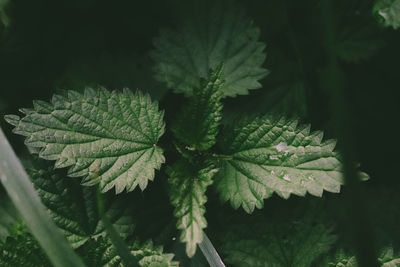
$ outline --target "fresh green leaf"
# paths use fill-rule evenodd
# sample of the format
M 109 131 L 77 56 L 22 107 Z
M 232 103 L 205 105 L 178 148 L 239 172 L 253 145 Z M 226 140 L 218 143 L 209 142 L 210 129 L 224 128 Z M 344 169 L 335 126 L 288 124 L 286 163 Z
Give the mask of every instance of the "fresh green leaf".
M 30 172 L 32 181 L 40 196 L 43 203 L 48 209 L 54 221 L 57 225 L 64 233 L 73 248 L 79 247 L 92 238 L 96 238 L 106 235 L 105 226 L 102 221 L 102 217 L 99 213 L 95 187 L 91 187 L 81 186 L 77 180 L 69 179 L 58 174 L 52 167 L 47 170 L 31 170 Z M 113 225 L 120 235 L 125 237 L 132 233 L 134 226 L 128 207 L 124 206 L 126 200 L 124 197 L 116 199 L 112 193 L 102 195 L 103 200 L 104 214 Z
M 228 232 L 225 236 L 223 242 L 223 251 L 227 256 L 224 260 L 234 266 L 251 266 L 256 267 L 261 266 L 292 267 L 290 266 L 303 267 L 312 266 L 313 261 L 330 249 L 336 238 L 332 233 L 332 229 L 320 223 L 314 223 L 307 220 L 277 223 L 277 221 L 266 217 L 264 222 L 251 223 L 251 227 L 241 224 L 230 227 Z
M 400 26 L 400 0 L 378 0 L 375 4 L 373 10 L 374 14 L 376 14 L 382 22 L 384 26 L 389 27 L 387 26 L 391 26 L 395 29 L 398 29 Z
M 210 69 L 215 69 L 219 64 L 224 63 L 223 76 L 226 82 L 221 90 L 224 96 L 232 96 L 247 94 L 249 89 L 256 89 L 261 87 L 259 80 L 267 75 L 268 71 L 261 67 L 264 62 L 266 56 L 264 51 L 265 45 L 259 41 L 259 29 L 253 26 L 253 22 L 246 17 L 242 8 L 231 1 L 193 1 L 192 5 L 184 9 L 184 18 L 177 30 L 164 30 L 154 42 L 156 48 L 152 54 L 155 63 L 156 79 L 164 83 L 175 91 L 189 96 L 193 94 L 193 90 L 197 90 L 201 87 L 200 78 L 207 78 Z
M 94 90 L 88 88 L 83 95 L 73 91 L 68 91 L 68 97 L 54 95 L 51 103 L 40 101 L 34 101 L 34 110 L 28 109 L 21 110 L 27 115 L 21 119 L 15 115 L 6 115 L 6 120 L 15 127 L 14 132 L 27 137 L 25 144 L 35 149 L 40 149 L 39 157 L 49 160 L 56 160 L 55 166 L 59 168 L 70 167 L 68 175 L 72 177 L 79 177 L 84 176 L 83 183 L 89 185 L 99 183 L 103 193 L 114 187 L 117 194 L 124 190 L 131 191 L 138 185 L 144 191 L 149 181 L 154 179 L 154 169 L 159 169 L 164 160 L 161 149 L 156 144 L 164 131 L 163 112 L 158 111 L 158 105 L 152 102 L 148 96 L 126 90 L 122 93 L 110 92 L 105 89 Z
M 288 120 L 283 117 L 265 116 L 249 120 L 244 120 L 233 129 L 227 131 L 226 136 L 221 145 L 224 155 L 218 157 L 220 170 L 216 176 L 216 185 L 223 201 L 229 200 L 234 208 L 243 207 L 246 212 L 251 213 L 255 207 L 262 208 L 264 199 L 269 197 L 275 192 L 283 198 L 288 198 L 292 194 L 303 196 L 308 192 L 315 196 L 322 196 L 323 190 L 336 193 L 340 191 L 340 186 L 343 182 L 341 163 L 337 153 L 333 151 L 336 142 L 332 140 L 321 142 L 323 134 L 319 131 L 310 134 L 310 126 L 297 126 L 297 120 Z M 366 174 L 362 174 L 363 178 L 367 178 Z
M 83 258 L 88 266 L 98 267 L 99 266 L 125 266 L 121 263 L 121 259 L 109 240 L 102 237 L 96 240 L 91 239 L 81 248 L 80 248 L 78 252 Z M 164 254 L 162 247 L 155 247 L 150 240 L 142 245 L 136 241 L 132 241 L 129 246 L 132 254 L 139 262 L 140 266 L 147 267 L 177 267 L 179 264 L 171 259 L 175 256 L 172 254 Z
M 189 102 L 183 109 L 172 128 L 172 130 L 177 138 L 185 144 L 191 150 L 203 151 L 208 149 L 215 144 L 219 126 L 222 116 L 221 117 L 222 104 L 220 100 L 222 95 L 220 89 L 222 88 L 223 84 L 221 77 L 223 68 L 222 64 L 216 70 L 211 72 L 209 81 L 203 81 L 200 89 L 195 91 Z
M 212 178 L 217 170 L 212 164 L 200 169 L 189 162 L 185 160 L 180 160 L 170 167 L 168 168 L 167 172 L 169 175 L 171 202 L 175 208 L 174 213 L 175 217 L 178 219 L 177 226 L 182 232 L 181 233 L 180 240 L 186 243 L 186 252 L 189 257 L 193 257 L 196 251 L 196 246 L 203 241 L 203 230 L 208 225 L 204 216 L 205 210 L 205 204 L 207 200 L 205 193 L 207 188 L 212 182 Z

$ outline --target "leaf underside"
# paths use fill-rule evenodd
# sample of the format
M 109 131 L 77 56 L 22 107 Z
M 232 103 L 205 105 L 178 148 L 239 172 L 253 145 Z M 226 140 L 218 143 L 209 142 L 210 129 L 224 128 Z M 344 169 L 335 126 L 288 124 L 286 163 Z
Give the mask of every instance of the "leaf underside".
M 15 115 L 6 115 L 6 120 L 15 127 L 14 132 L 27 137 L 25 143 L 32 152 L 38 153 L 41 158 L 48 160 L 56 160 L 55 167 L 60 168 L 70 167 L 67 176 L 74 177 L 84 177 L 82 183 L 86 185 L 93 185 L 98 183 L 103 193 L 114 187 L 117 194 L 124 190 L 131 191 L 138 185 L 143 191 L 150 180 L 154 180 L 154 170 L 159 169 L 164 160 L 162 150 L 156 145 L 159 139 L 164 132 L 163 112 L 159 112 L 157 103 L 151 102 L 150 97 L 139 93 L 133 93 L 127 89 L 121 93 L 100 88 L 100 90 L 86 89 L 84 95 L 69 90 L 67 97 L 54 95 L 51 103 L 40 101 L 34 101 L 34 109 L 21 109 L 26 117 L 20 118 Z
M 211 164 L 197 171 L 195 167 L 185 160 L 180 160 L 170 167 L 168 169 L 170 189 L 170 195 L 171 201 L 174 207 L 174 216 L 178 219 L 177 228 L 181 230 L 180 240 L 186 243 L 186 254 L 190 257 L 194 257 L 196 250 L 196 246 L 203 241 L 203 230 L 208 225 L 204 216 L 205 210 L 205 204 L 207 200 L 205 193 L 207 188 L 212 182 L 212 178 L 217 170 Z
M 223 76 L 226 82 L 221 90 L 224 96 L 233 96 L 248 94 L 248 90 L 260 88 L 259 80 L 267 75 L 268 71 L 261 67 L 266 57 L 264 44 L 258 41 L 259 37 L 259 31 L 245 15 L 242 8 L 230 1 L 197 1 L 195 5 L 185 8 L 185 17 L 176 31 L 170 30 L 162 31 L 159 37 L 155 39 L 154 44 L 156 48 L 151 54 L 155 62 L 156 78 L 177 92 L 190 96 L 200 85 L 200 78 L 207 78 L 210 69 L 215 69 L 219 64 L 224 63 Z
M 308 192 L 312 195 L 321 197 L 324 190 L 336 193 L 340 191 L 340 186 L 343 182 L 342 167 L 338 153 L 334 152 L 335 141 L 329 140 L 321 143 L 323 134 L 319 131 L 310 133 L 310 126 L 303 126 L 297 127 L 297 120 L 288 120 L 283 117 L 266 116 L 250 120 L 244 120 L 236 127 L 227 131 L 226 137 L 221 144 L 221 149 L 225 155 L 219 162 L 219 171 L 216 176 L 216 185 L 223 201 L 229 200 L 234 208 L 243 207 L 246 212 L 251 213 L 255 207 L 262 208 L 264 199 L 270 197 L 274 192 L 286 199 L 292 194 L 303 196 Z M 367 174 L 361 173 L 361 178 L 367 179 Z

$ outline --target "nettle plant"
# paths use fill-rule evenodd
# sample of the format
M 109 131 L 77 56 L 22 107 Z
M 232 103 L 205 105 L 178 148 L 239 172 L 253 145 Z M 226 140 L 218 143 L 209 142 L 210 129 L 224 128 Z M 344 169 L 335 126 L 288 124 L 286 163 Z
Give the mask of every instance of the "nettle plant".
M 269 73 L 262 66 L 266 58 L 265 45 L 259 41 L 259 30 L 244 14 L 241 8 L 233 4 L 216 3 L 212 8 L 188 15 L 179 29 L 162 31 L 154 42 L 155 47 L 151 55 L 155 63 L 156 78 L 177 93 L 183 93 L 186 97 L 181 110 L 168 126 L 164 121 L 164 113 L 149 95 L 127 89 L 120 91 L 110 91 L 102 87 L 85 89 L 84 93 L 69 91 L 64 95 L 54 95 L 51 102 L 33 101 L 33 109 L 20 109 L 24 116 L 6 115 L 5 120 L 14 126 L 14 133 L 25 136 L 25 143 L 31 152 L 46 160 L 55 161 L 54 168 L 68 168 L 68 177 L 83 177 L 79 180 L 61 177 L 53 167 L 31 170 L 31 178 L 44 204 L 73 247 L 93 266 L 114 266 L 122 263 L 108 236 L 102 219 L 105 215 L 124 239 L 141 266 L 174 266 L 173 254 L 165 254 L 151 243 L 142 244 L 129 238 L 133 231 L 133 216 L 124 202 L 126 193 L 135 190 L 145 191 L 157 177 L 166 172 L 168 190 L 180 234 L 180 240 L 186 244 L 187 257 L 194 256 L 197 246 L 204 241 L 204 230 L 207 226 L 205 205 L 207 201 L 206 193 L 212 186 L 223 202 L 229 201 L 234 209 L 242 208 L 247 214 L 263 208 L 264 200 L 275 194 L 286 199 L 292 195 L 303 196 L 310 195 L 321 197 L 324 191 L 338 193 L 344 181 L 340 156 L 335 150 L 335 140 L 324 140 L 322 131 L 310 132 L 310 125 L 298 125 L 298 120 L 275 114 L 245 117 L 222 127 L 223 98 L 238 97 L 262 86 L 259 81 Z M 257 266 L 256 262 L 246 261 L 245 256 L 229 255 L 242 240 L 237 238 L 226 246 L 227 261 L 242 266 Z M 308 266 L 317 255 L 309 255 L 307 259 L 297 259 L 298 266 Z M 329 232 L 323 230 L 315 236 L 325 235 L 328 244 L 333 242 Z M 360 172 L 360 179 L 368 179 L 367 174 Z M 174 163 L 163 155 L 174 155 Z M 170 133 L 159 143 L 166 130 Z M 99 195 L 101 199 L 101 213 L 98 208 Z

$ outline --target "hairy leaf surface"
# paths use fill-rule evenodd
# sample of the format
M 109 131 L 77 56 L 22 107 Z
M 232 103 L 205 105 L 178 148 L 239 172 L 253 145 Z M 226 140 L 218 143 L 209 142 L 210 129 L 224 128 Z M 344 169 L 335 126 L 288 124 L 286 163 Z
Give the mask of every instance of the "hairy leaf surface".
M 183 93 L 188 96 L 193 94 L 193 90 L 200 89 L 200 78 L 207 78 L 209 71 L 224 62 L 223 76 L 226 82 L 221 90 L 224 96 L 232 96 L 247 94 L 249 89 L 256 89 L 262 87 L 258 81 L 268 73 L 266 69 L 261 67 L 265 59 L 265 45 L 259 41 L 259 31 L 245 15 L 242 8 L 229 1 L 195 1 L 194 5 L 184 9 L 185 16 L 178 29 L 162 31 L 159 37 L 155 39 L 154 44 L 156 48 L 152 55 L 156 63 L 156 78 L 160 81 L 165 83 L 176 92 Z
M 217 170 L 213 165 L 208 165 L 208 166 L 197 171 L 197 167 L 184 160 L 180 160 L 173 165 L 168 169 L 170 188 L 171 202 L 175 208 L 174 213 L 175 217 L 178 219 L 177 226 L 182 232 L 181 233 L 180 240 L 186 243 L 186 254 L 190 257 L 194 256 L 196 250 L 196 246 L 203 241 L 203 229 L 208 225 L 204 216 L 205 210 L 205 205 L 207 198 L 205 194 L 207 188 L 212 182 L 212 178 Z
M 122 93 L 110 92 L 105 89 L 95 90 L 87 89 L 83 95 L 73 91 L 68 91 L 68 97 L 54 95 L 51 103 L 40 101 L 34 101 L 34 109 L 22 109 L 26 116 L 21 118 L 15 115 L 6 115 L 6 120 L 15 126 L 14 132 L 27 137 L 25 143 L 33 152 L 37 152 L 41 158 L 49 160 L 56 160 L 55 166 L 59 168 L 70 167 L 68 175 L 72 177 L 84 177 L 83 184 L 90 185 L 99 183 L 101 189 L 104 193 L 114 187 L 118 194 L 125 189 L 130 192 L 138 185 L 143 191 L 150 180 L 154 180 L 154 170 L 159 169 L 164 160 L 161 149 L 156 144 L 164 131 L 163 112 L 158 111 L 158 105 L 152 102 L 148 96 L 126 90 Z
M 308 192 L 315 196 L 322 196 L 323 190 L 336 193 L 340 191 L 340 186 L 343 182 L 342 167 L 337 153 L 333 151 L 336 143 L 332 140 L 321 142 L 323 134 L 319 131 L 311 133 L 309 126 L 297 127 L 297 120 L 288 120 L 283 117 L 266 116 L 249 120 L 244 120 L 232 130 L 227 131 L 226 136 L 221 145 L 221 149 L 225 155 L 219 158 L 220 170 L 216 176 L 216 182 L 217 188 L 224 202 L 229 200 L 234 208 L 243 207 L 246 212 L 251 213 L 255 207 L 262 208 L 264 199 L 270 197 L 274 192 L 286 199 L 292 194 L 303 196 Z M 366 174 L 361 175 L 366 179 Z
M 195 91 L 194 94 L 187 105 L 186 104 L 174 124 L 172 130 L 177 138 L 191 149 L 200 151 L 208 149 L 215 144 L 219 125 L 222 117 L 221 112 L 222 108 L 221 97 L 222 95 L 220 90 L 223 85 L 221 78 L 222 70 L 223 66 L 221 65 L 216 70 L 211 72 L 209 81 L 203 80 L 201 88 Z
M 91 238 L 95 238 L 106 235 L 105 227 L 102 222 L 98 209 L 97 194 L 95 187 L 89 187 L 81 186 L 77 180 L 67 179 L 61 176 L 51 168 L 48 170 L 34 170 L 30 171 L 32 181 L 40 196 L 43 203 L 48 209 L 54 221 L 59 228 L 63 230 L 65 236 L 74 248 L 80 247 Z M 131 215 L 128 208 L 125 204 L 126 198 L 122 198 L 116 199 L 112 193 L 103 194 L 104 213 L 116 229 L 122 236 L 126 236 L 132 233 L 134 227 Z

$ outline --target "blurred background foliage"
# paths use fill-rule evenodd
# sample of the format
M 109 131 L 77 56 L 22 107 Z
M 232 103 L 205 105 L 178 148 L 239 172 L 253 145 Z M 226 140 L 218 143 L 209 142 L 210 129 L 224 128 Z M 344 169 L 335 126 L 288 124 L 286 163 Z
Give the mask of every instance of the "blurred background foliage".
M 371 180 L 361 185 L 368 217 L 371 222 L 371 231 L 378 248 L 392 244 L 398 251 L 400 244 L 400 215 L 399 134 L 396 127 L 399 122 L 400 31 L 384 25 L 374 2 L 369 0 L 333 0 L 332 16 L 334 20 L 335 37 L 333 43 L 325 43 L 321 0 L 241 0 L 242 4 L 261 31 L 261 40 L 267 44 L 267 58 L 265 66 L 271 73 L 261 81 L 263 88 L 252 90 L 249 95 L 225 99 L 224 120 L 225 124 L 245 114 L 276 112 L 298 117 L 303 122 L 311 123 L 313 129 L 323 129 L 327 138 L 334 138 L 338 134 L 337 123 L 331 113 L 331 101 L 329 91 L 321 86 L 322 72 L 327 64 L 326 46 L 339 59 L 339 66 L 344 75 L 345 94 L 351 104 L 350 109 L 355 152 L 362 169 L 371 176 Z M 185 100 L 183 96 L 174 94 L 153 78 L 153 63 L 148 55 L 153 47 L 152 41 L 161 28 L 174 27 L 181 2 L 177 0 L 166 1 L 156 0 L 140 1 L 120 0 L 116 1 L 96 0 L 0 0 L 0 115 L 15 113 L 19 107 L 30 107 L 33 99 L 49 100 L 52 94 L 66 89 L 81 90 L 87 86 L 101 85 L 111 89 L 121 89 L 125 87 L 146 91 L 159 101 L 168 114 L 174 113 Z M 132 193 L 139 213 L 137 228 L 144 238 L 159 236 L 158 242 L 169 240 L 166 245 L 177 253 L 183 255 L 183 248 L 170 240 L 174 233 L 174 223 L 167 223 L 173 218 L 166 193 L 156 191 L 156 184 L 166 182 L 163 176 L 144 194 L 137 192 Z M 221 206 L 214 192 L 210 192 L 206 215 L 209 221 L 208 233 L 218 249 L 223 247 L 223 225 L 231 223 L 227 218 L 234 217 L 235 224 L 247 222 L 249 216 L 240 210 L 234 211 L 226 204 Z M 328 223 L 338 225 L 335 231 L 339 234 L 338 247 L 351 248 L 347 224 L 351 224 L 343 210 L 345 203 L 342 195 L 325 194 L 320 209 Z M 310 201 L 321 201 L 310 197 L 303 199 L 294 196 L 289 200 L 274 198 L 265 201 L 265 208 L 254 215 L 261 218 L 278 220 L 294 220 L 298 212 L 308 207 Z M 11 134 L 10 127 L 0 118 L 0 125 L 5 131 L 14 148 L 23 159 L 28 157 L 21 138 Z M 147 214 L 143 206 L 155 203 L 160 215 Z M 163 220 L 152 220 L 159 215 Z M 344 103 L 333 103 L 339 107 Z M 343 194 L 349 193 L 344 187 Z M 148 221 L 154 222 L 150 227 Z

